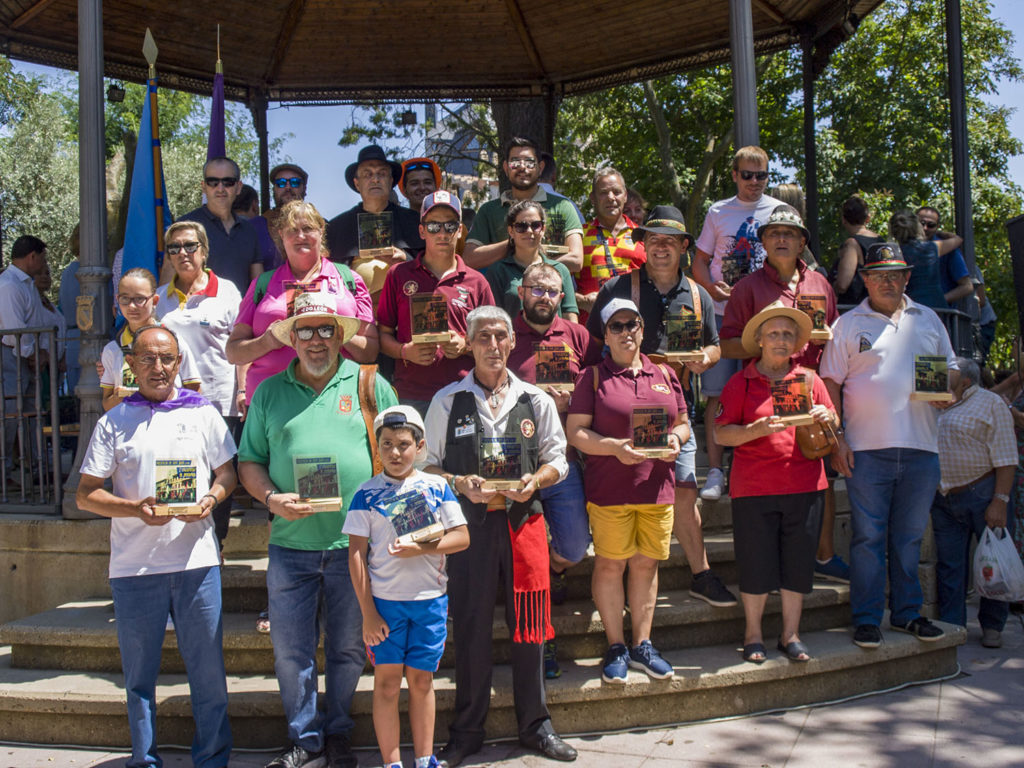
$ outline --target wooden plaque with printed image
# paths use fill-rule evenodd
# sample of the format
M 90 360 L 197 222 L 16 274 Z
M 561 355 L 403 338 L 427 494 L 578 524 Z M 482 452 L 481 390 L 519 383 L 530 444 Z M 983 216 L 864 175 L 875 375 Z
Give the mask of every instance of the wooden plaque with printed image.
M 812 329 L 810 339 L 815 340 L 831 340 L 833 337 L 831 329 L 827 326 L 827 300 L 825 295 L 800 294 L 796 299 L 796 308 L 808 315 L 812 322 Z
M 666 458 L 675 452 L 669 447 L 668 438 L 671 431 L 671 416 L 667 407 L 663 406 L 637 406 L 632 409 L 631 417 L 632 433 L 632 447 L 640 453 L 649 458 Z
M 666 359 L 671 363 L 680 363 L 704 360 L 703 341 L 703 332 L 701 320 L 692 312 L 685 311 L 680 313 L 669 315 L 666 320 Z
M 516 438 L 495 437 L 493 438 L 481 438 L 479 463 L 480 475 L 484 482 L 483 490 L 487 492 L 502 490 L 519 490 L 523 487 L 522 476 L 521 445 Z
M 410 296 L 411 330 L 411 342 L 416 343 L 448 343 L 452 337 L 449 324 L 447 302 L 443 295 L 431 293 L 418 293 Z
M 774 416 L 780 419 L 783 423 L 793 426 L 805 425 L 814 423 L 814 418 L 809 414 L 813 404 L 808 381 L 803 375 L 795 378 L 778 380 L 771 383 L 770 388 Z
M 154 516 L 201 515 L 202 509 L 197 500 L 197 471 L 195 459 L 155 459 L 155 489 L 154 496 L 156 500 L 153 510 Z
M 400 494 L 386 497 L 376 504 L 393 525 L 399 544 L 421 543 L 438 540 L 443 536 L 445 529 L 423 493 L 417 489 Z
M 565 241 L 567 224 L 563 215 L 554 211 L 548 211 L 545 226 L 545 232 L 543 244 L 543 249 L 545 253 L 551 256 L 563 255 L 569 252 L 569 248 L 565 245 Z
M 556 345 L 534 344 L 535 358 L 535 382 L 538 387 L 545 389 L 549 387 L 558 391 L 572 392 L 574 388 L 574 381 L 571 369 L 571 350 L 564 345 Z
M 391 258 L 393 252 L 393 223 L 391 211 L 384 211 L 378 214 L 368 213 L 357 213 L 357 221 L 359 252 L 359 259 Z
M 293 456 L 294 488 L 299 497 L 298 503 L 310 505 L 314 513 L 340 511 L 343 501 L 339 491 L 338 464 L 335 456 Z
M 948 363 L 944 356 L 914 355 L 914 390 L 910 396 L 910 401 L 941 402 L 949 402 L 953 400 L 953 396 L 949 389 Z

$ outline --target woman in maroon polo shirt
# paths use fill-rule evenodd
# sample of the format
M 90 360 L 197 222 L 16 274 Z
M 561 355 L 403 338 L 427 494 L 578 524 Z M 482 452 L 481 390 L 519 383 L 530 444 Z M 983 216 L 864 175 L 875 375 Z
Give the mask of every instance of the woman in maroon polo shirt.
M 584 483 L 595 551 L 592 585 L 593 598 L 604 625 L 609 647 L 603 662 L 602 679 L 609 683 L 626 683 L 628 666 L 640 669 L 657 680 L 673 677 L 673 667 L 658 654 L 650 639 L 657 589 L 658 562 L 668 558 L 673 519 L 675 457 L 689 437 L 689 425 L 682 389 L 673 371 L 667 366 L 653 364 L 640 350 L 644 325 L 634 302 L 617 297 L 603 307 L 600 317 L 609 354 L 600 364 L 583 370 L 577 379 L 568 414 L 566 432 L 569 443 L 587 456 Z M 636 449 L 646 433 L 667 433 L 667 449 L 655 459 Z M 633 649 L 626 649 L 622 615 L 624 607 L 623 574 L 627 567 Z
M 810 416 L 836 430 L 838 420 L 825 386 L 816 374 L 794 363 L 790 358 L 808 342 L 811 330 L 811 319 L 802 311 L 773 302 L 750 319 L 741 335 L 744 348 L 756 358 L 729 379 L 722 393 L 714 434 L 721 445 L 735 447 L 729 486 L 732 503 L 735 555 L 739 570 L 739 585 L 746 618 L 743 659 L 760 664 L 767 658 L 760 625 L 769 592 L 780 589 L 782 605 L 782 630 L 777 646 L 792 662 L 806 662 L 812 657 L 798 635 L 804 594 L 811 592 L 827 480 L 822 460 L 805 459 L 796 441 L 795 429 L 775 414 L 775 408 L 803 410 L 806 406 L 805 394 L 810 396 Z M 785 382 L 793 382 L 784 395 L 778 387 L 774 402 L 771 387 Z

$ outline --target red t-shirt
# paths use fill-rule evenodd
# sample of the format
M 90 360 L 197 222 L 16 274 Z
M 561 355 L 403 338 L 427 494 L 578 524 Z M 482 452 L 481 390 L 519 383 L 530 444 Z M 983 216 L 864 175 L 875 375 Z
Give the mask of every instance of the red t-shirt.
M 471 310 L 479 306 L 494 304 L 493 295 L 485 277 L 479 272 L 466 266 L 461 257 L 456 256 L 457 265 L 456 270 L 439 281 L 422 263 L 423 253 L 413 260 L 393 266 L 386 275 L 378 305 L 377 321 L 379 325 L 393 330 L 397 340 L 402 343 L 411 341 L 411 296 L 417 293 L 436 293 L 445 297 L 448 305 L 448 321 L 450 330 L 462 336 L 466 336 L 466 317 Z M 472 356 L 464 355 L 454 359 L 446 358 L 438 346 L 434 362 L 427 367 L 396 360 L 393 384 L 400 399 L 430 400 L 439 389 L 464 377 L 473 368 L 474 362 Z
M 838 317 L 835 294 L 827 278 L 814 270 L 810 270 L 802 260 L 797 261 L 799 278 L 795 292 L 783 282 L 776 269 L 766 260 L 762 268 L 741 278 L 733 287 L 726 308 L 722 326 L 719 331 L 720 339 L 741 338 L 746 323 L 765 306 L 777 300 L 790 307 L 796 307 L 798 297 L 814 295 L 825 297 L 825 322 L 830 327 Z M 825 345 L 810 343 L 793 359 L 796 363 L 810 368 L 818 369 Z
M 568 414 L 586 414 L 594 417 L 590 428 L 602 436 L 621 438 L 632 438 L 632 410 L 634 406 L 668 406 L 671 424 L 681 415 L 687 413 L 681 385 L 671 367 L 654 365 L 646 356 L 642 356 L 643 366 L 636 376 L 629 368 L 621 368 L 607 356 L 599 365 L 584 368 L 577 379 Z M 587 455 L 584 475 L 585 494 L 588 501 L 599 506 L 634 504 L 672 504 L 674 500 L 674 463 L 658 459 L 650 459 L 635 465 L 625 465 L 613 456 Z M 600 376 L 596 394 L 593 385 L 594 371 Z
M 822 459 L 809 460 L 804 457 L 796 441 L 794 426 L 785 430 L 750 441 L 734 448 L 728 495 L 732 498 L 806 493 L 824 489 L 828 486 Z M 740 371 L 732 376 L 723 389 L 716 424 L 722 425 L 751 423 L 762 417 L 774 415 L 768 379 L 757 370 L 755 361 L 751 361 Z M 811 391 L 812 403 L 834 408 L 822 379 L 805 367 L 794 365 L 784 380 L 813 375 Z

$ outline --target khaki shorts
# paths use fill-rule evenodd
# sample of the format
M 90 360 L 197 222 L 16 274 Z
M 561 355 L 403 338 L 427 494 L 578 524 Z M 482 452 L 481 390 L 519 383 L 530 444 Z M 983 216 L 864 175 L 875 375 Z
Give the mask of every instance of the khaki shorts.
M 587 503 L 587 509 L 590 520 L 595 554 L 609 559 L 625 560 L 638 553 L 655 560 L 668 560 L 673 523 L 673 504 L 639 504 L 604 506 Z

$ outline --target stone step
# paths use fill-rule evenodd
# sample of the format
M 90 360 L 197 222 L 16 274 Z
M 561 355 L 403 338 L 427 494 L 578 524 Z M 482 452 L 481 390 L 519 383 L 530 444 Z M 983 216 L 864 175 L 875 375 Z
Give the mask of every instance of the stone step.
M 0 643 L 12 646 L 11 666 L 21 668 L 116 672 L 121 669 L 112 601 L 100 599 L 68 604 L 53 610 L 6 624 L 0 630 Z M 727 643 L 743 636 L 743 607 L 714 608 L 680 590 L 660 593 L 654 615 L 653 635 L 659 649 L 672 650 Z M 559 659 L 564 661 L 602 655 L 606 648 L 603 623 L 589 598 L 553 607 L 552 620 L 556 633 Z M 273 648 L 269 636 L 255 631 L 256 613 L 224 613 L 224 644 L 225 668 L 232 674 L 273 674 Z M 809 631 L 845 625 L 849 621 L 848 586 L 820 583 L 805 600 L 802 626 Z M 494 658 L 499 664 L 509 661 L 509 634 L 505 624 L 503 607 L 497 607 L 493 619 Z M 184 672 L 174 632 L 166 632 L 161 668 L 164 673 Z M 780 631 L 780 602 L 777 596 L 770 596 L 763 623 L 769 636 Z M 440 666 L 452 667 L 457 649 L 449 639 Z
M 885 631 L 885 642 L 878 650 L 862 650 L 853 645 L 847 628 L 803 633 L 802 637 L 815 657 L 806 664 L 791 664 L 772 648 L 767 663 L 756 665 L 741 662 L 736 642 L 665 654 L 677 672 L 671 681 L 653 681 L 632 670 L 626 685 L 614 686 L 600 682 L 600 657 L 579 658 L 563 665 L 563 676 L 547 682 L 547 697 L 555 729 L 565 734 L 645 727 L 737 715 L 815 703 L 953 674 L 957 671 L 956 646 L 965 643 L 966 631 L 944 624 L 945 638 L 927 645 L 905 634 Z M 8 648 L 0 648 L 0 741 L 127 747 L 129 743 L 122 677 L 118 674 L 12 668 Z M 276 680 L 272 675 L 228 676 L 234 744 L 241 748 L 271 748 L 286 744 L 287 736 Z M 186 679 L 181 675 L 162 675 L 157 689 L 159 742 L 190 744 L 193 726 Z M 486 726 L 488 738 L 514 738 L 516 734 L 510 667 L 495 666 L 491 707 Z M 373 746 L 372 677 L 362 676 L 351 709 L 356 724 L 351 736 L 356 746 Z M 437 706 L 435 741 L 444 744 L 454 700 L 454 683 L 444 669 L 435 679 Z M 401 697 L 403 740 L 410 739 L 407 729 L 407 695 Z

